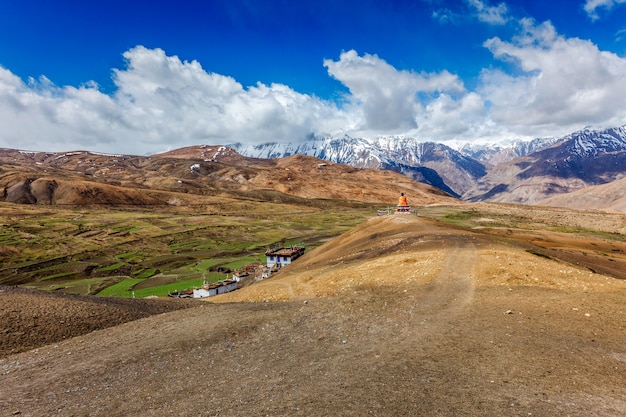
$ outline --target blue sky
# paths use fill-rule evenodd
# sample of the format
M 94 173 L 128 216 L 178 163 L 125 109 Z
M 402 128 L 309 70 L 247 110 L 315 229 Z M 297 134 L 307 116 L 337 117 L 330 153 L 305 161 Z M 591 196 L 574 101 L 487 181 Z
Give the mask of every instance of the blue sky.
M 559 136 L 587 126 L 604 127 L 626 124 L 626 0 L 490 1 L 486 0 L 340 1 L 183 0 L 173 1 L 78 1 L 0 0 L 0 146 L 32 150 L 63 151 L 79 149 L 116 153 L 147 154 L 195 144 L 256 143 L 272 141 L 299 142 L 311 133 L 355 136 L 402 135 L 451 144 L 502 142 L 546 136 Z

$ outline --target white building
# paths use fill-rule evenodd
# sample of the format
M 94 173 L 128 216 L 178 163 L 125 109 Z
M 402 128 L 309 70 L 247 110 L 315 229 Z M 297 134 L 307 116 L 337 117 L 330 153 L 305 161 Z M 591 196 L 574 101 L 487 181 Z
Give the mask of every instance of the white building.
M 290 247 L 280 247 L 276 249 L 271 249 L 266 251 L 266 265 L 270 270 L 275 267 L 280 268 L 291 263 L 291 262 L 299 257 L 304 254 L 305 250 L 304 246 L 292 246 Z

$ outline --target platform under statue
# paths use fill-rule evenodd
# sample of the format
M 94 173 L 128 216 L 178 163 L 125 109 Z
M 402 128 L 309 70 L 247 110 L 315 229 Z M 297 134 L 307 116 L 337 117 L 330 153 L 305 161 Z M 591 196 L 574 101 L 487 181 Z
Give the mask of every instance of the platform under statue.
M 411 208 L 404 193 L 401 193 L 400 197 L 399 198 L 398 204 L 396 207 L 396 214 L 410 214 L 412 213 Z

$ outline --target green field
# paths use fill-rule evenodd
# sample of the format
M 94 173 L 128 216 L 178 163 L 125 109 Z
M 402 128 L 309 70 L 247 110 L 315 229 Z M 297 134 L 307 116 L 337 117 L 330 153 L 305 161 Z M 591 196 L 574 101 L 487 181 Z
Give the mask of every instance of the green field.
M 280 242 L 304 242 L 308 249 L 342 233 L 375 214 L 375 208 L 367 205 L 330 201 L 316 201 L 311 204 L 288 204 L 238 200 L 221 206 L 201 205 L 194 207 L 77 207 L 38 206 L 0 203 L 0 284 L 12 285 L 71 293 L 127 297 L 166 296 L 168 291 L 181 290 L 200 286 L 205 278 L 213 282 L 227 277 L 225 271 L 233 271 L 250 263 L 265 262 L 264 252 L 267 248 Z

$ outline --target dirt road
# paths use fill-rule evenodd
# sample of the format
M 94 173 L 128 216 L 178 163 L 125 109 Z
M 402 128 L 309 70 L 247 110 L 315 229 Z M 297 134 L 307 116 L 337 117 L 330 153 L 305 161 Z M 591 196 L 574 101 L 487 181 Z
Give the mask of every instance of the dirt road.
M 137 416 L 364 416 L 625 416 L 626 410 L 626 283 L 558 260 L 536 256 L 504 240 L 470 230 L 447 227 L 430 220 L 414 217 L 376 218 L 312 251 L 268 280 L 187 309 L 152 316 L 0 359 L 0 415 Z

